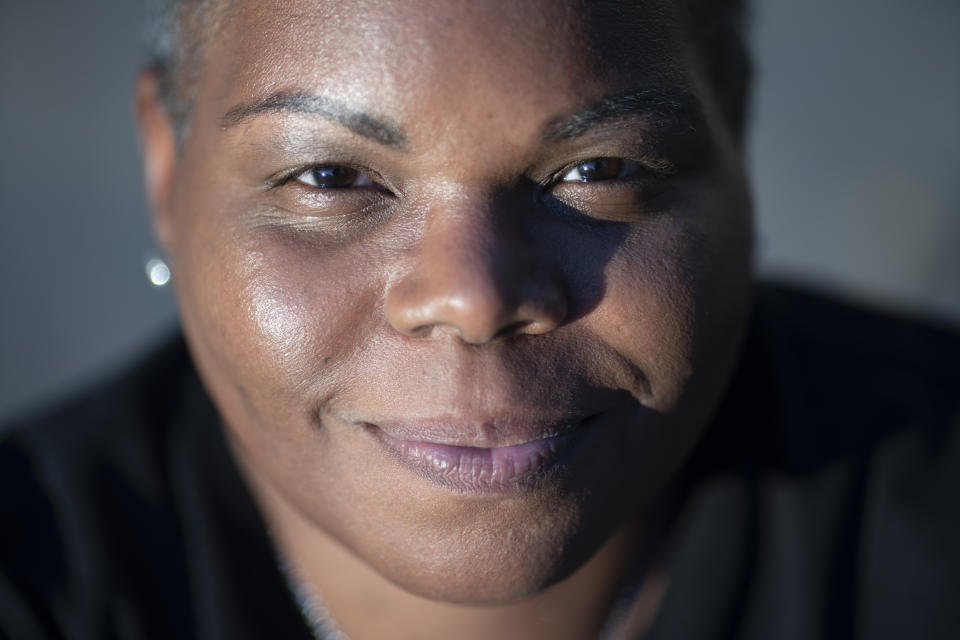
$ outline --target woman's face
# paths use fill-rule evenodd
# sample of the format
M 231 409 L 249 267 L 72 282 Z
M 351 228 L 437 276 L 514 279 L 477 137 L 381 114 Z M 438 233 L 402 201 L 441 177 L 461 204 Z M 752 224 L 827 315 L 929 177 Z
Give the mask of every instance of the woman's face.
M 173 260 L 186 338 L 248 473 L 312 526 L 336 539 L 387 578 L 417 594 L 455 601 L 509 601 L 533 593 L 568 574 L 662 493 L 707 424 L 736 356 L 749 296 L 749 214 L 736 145 L 721 120 L 672 2 L 590 3 L 445 0 L 237 2 L 207 46 L 188 137 L 167 178 L 154 179 L 157 228 Z M 159 157 L 148 137 L 148 166 Z

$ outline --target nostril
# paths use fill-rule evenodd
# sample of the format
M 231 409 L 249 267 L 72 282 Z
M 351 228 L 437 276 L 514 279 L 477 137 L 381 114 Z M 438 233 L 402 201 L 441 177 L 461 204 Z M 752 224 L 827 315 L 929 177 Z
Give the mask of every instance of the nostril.
M 532 329 L 536 329 L 538 324 L 537 322 L 526 320 L 519 320 L 507 324 L 501 328 L 494 337 L 510 334 L 533 333 Z
M 480 345 L 489 343 L 508 336 L 518 334 L 529 323 L 522 321 L 518 321 L 507 324 L 502 324 L 498 323 L 494 326 L 483 328 L 463 326 L 458 327 L 458 335 L 463 342 L 473 345 Z
M 404 331 L 405 334 L 411 337 L 418 338 L 423 338 L 428 336 L 432 332 L 434 328 L 433 326 L 424 324 L 425 325 L 420 325 Z
M 501 326 L 492 337 L 486 342 L 513 335 L 539 335 L 547 333 L 557 326 L 555 324 L 533 320 L 518 320 Z

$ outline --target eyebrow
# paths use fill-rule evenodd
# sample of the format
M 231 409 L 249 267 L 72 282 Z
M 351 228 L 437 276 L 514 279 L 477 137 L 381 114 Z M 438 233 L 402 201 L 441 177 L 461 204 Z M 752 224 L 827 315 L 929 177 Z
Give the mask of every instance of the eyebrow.
M 671 95 L 658 90 L 645 89 L 629 91 L 604 98 L 574 113 L 550 122 L 545 128 L 542 139 L 547 142 L 557 142 L 575 139 L 600 126 L 629 117 L 640 117 L 653 120 L 655 126 L 673 131 L 695 131 L 704 120 L 699 103 L 692 95 L 686 94 Z
M 628 117 L 654 118 L 657 126 L 677 130 L 695 131 L 702 120 L 702 116 L 698 101 L 688 94 L 670 95 L 660 91 L 647 89 L 630 91 L 604 98 L 572 114 L 552 120 L 545 128 L 542 138 L 545 142 L 552 143 L 575 139 L 600 126 Z M 323 96 L 296 91 L 292 92 L 275 92 L 265 97 L 231 107 L 222 118 L 222 131 L 263 113 L 298 113 L 315 115 L 334 121 L 355 133 L 392 149 L 403 150 L 406 144 L 406 135 L 401 127 L 383 118 L 352 108 L 346 104 Z
M 265 97 L 246 103 L 239 104 L 229 109 L 223 116 L 221 129 L 225 130 L 240 123 L 249 118 L 266 113 L 294 113 L 316 115 L 334 121 L 355 133 L 392 149 L 402 150 L 406 143 L 406 135 L 400 127 L 380 117 L 354 109 L 346 104 L 323 96 L 296 92 L 275 92 Z

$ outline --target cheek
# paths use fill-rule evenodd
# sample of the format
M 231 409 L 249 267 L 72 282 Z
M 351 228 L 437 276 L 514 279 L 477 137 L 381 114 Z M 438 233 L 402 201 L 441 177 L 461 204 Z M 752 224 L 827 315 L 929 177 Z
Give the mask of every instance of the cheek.
M 650 388 L 650 398 L 643 403 L 667 414 L 680 405 L 705 399 L 707 390 L 721 387 L 723 374 L 735 357 L 735 348 L 749 302 L 749 219 L 745 209 L 732 206 L 732 198 L 710 193 L 709 201 L 731 204 L 725 209 L 711 208 L 699 201 L 685 213 L 659 218 L 633 230 L 612 258 L 605 271 L 606 291 L 594 325 L 604 340 L 645 374 Z
M 203 244 L 220 248 L 192 261 L 186 281 L 190 288 L 181 294 L 184 317 L 196 348 L 205 352 L 221 385 L 232 384 L 262 424 L 281 424 L 293 417 L 286 413 L 310 411 L 320 401 L 333 394 L 340 379 L 337 366 L 358 350 L 374 327 L 378 276 L 364 256 L 342 250 L 314 247 L 273 228 L 236 232 L 242 240 L 211 240 Z
M 330 370 L 357 350 L 371 331 L 378 297 L 377 276 L 361 256 L 342 250 L 315 249 L 303 246 L 295 240 L 274 237 L 271 232 L 251 243 L 253 259 L 247 261 L 243 286 L 236 296 L 249 309 L 250 331 L 263 354 L 269 360 L 268 369 L 274 377 L 278 371 L 285 373 L 287 383 L 312 385 L 315 377 Z
M 631 234 L 612 258 L 605 271 L 606 289 L 603 302 L 597 310 L 596 321 L 592 323 L 602 340 L 643 373 L 649 387 L 648 396 L 641 401 L 650 408 L 666 413 L 675 404 L 692 369 L 692 348 L 695 332 L 694 318 L 697 304 L 698 274 L 691 258 L 697 241 L 683 225 L 674 219 L 664 218 Z

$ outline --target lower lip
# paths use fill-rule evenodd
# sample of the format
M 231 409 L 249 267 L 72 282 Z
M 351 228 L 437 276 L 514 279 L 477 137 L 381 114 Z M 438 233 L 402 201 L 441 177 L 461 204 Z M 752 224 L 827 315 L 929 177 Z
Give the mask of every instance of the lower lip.
M 572 456 L 588 425 L 589 419 L 570 432 L 513 446 L 488 448 L 459 446 L 399 439 L 389 435 L 374 425 L 366 425 L 368 429 L 397 461 L 420 476 L 440 486 L 461 493 L 481 494 L 505 492 L 533 487 L 540 484 L 563 466 Z

